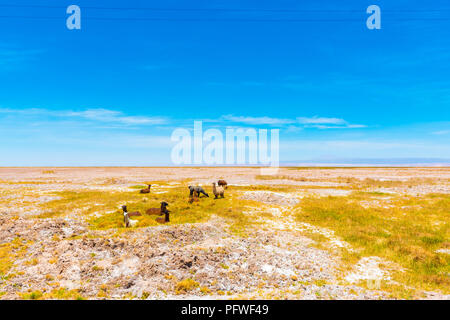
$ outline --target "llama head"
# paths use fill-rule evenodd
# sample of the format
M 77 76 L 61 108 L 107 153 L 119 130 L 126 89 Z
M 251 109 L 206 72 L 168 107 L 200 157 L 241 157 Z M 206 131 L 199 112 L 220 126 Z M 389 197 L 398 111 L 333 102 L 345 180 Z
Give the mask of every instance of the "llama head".
M 127 212 L 127 207 L 128 206 L 124 205 L 123 204 L 122 209 L 124 212 Z

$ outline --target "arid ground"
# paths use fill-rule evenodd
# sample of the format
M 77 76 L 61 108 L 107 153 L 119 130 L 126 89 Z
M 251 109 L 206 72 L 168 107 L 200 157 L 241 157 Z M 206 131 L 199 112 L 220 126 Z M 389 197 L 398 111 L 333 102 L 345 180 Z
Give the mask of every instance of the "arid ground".
M 298 299 L 450 299 L 450 168 L 282 168 L 276 176 L 261 176 L 259 168 L 0 168 L 0 299 Z M 161 225 L 155 221 L 156 216 L 132 217 L 135 224 L 132 228 L 125 228 L 120 206 L 126 204 L 130 211 L 144 212 L 147 208 L 158 207 L 161 201 L 169 202 L 170 223 Z M 188 185 L 202 185 L 211 196 L 190 204 Z M 223 199 L 214 200 L 211 183 L 224 178 L 229 184 Z M 153 184 L 150 195 L 138 193 L 147 183 Z

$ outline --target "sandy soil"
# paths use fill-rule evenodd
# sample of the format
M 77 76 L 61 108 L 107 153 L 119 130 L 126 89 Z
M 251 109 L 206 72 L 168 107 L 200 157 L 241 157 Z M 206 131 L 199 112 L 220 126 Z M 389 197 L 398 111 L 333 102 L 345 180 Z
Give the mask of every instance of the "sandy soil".
M 24 255 L 15 260 L 11 272 L 15 276 L 0 278 L 0 299 L 18 299 L 20 293 L 37 290 L 48 292 L 55 288 L 78 289 L 81 296 L 91 299 L 102 298 L 99 292 L 112 299 L 131 298 L 166 299 L 196 298 L 201 299 L 255 298 L 308 299 L 371 299 L 388 298 L 388 294 L 380 290 L 370 290 L 357 285 L 358 281 L 390 281 L 389 271 L 380 269 L 380 264 L 389 265 L 378 257 L 365 257 L 350 271 L 342 272 L 337 249 L 344 247 L 352 251 L 350 245 L 337 238 L 332 231 L 296 222 L 289 214 L 289 208 L 299 202 L 305 195 L 326 196 L 330 195 L 343 196 L 348 194 L 346 178 L 404 181 L 411 179 L 436 179 L 436 184 L 388 187 L 373 190 L 382 192 L 417 194 L 436 192 L 450 194 L 450 168 L 404 168 L 306 169 L 296 170 L 281 168 L 277 179 L 260 179 L 258 168 L 0 168 L 0 244 L 11 242 L 18 236 L 31 243 Z M 71 190 L 128 190 L 131 185 L 153 181 L 165 182 L 166 189 L 178 183 L 207 184 L 219 178 L 225 178 L 231 187 L 235 185 L 273 185 L 312 186 L 291 194 L 266 191 L 245 192 L 241 197 L 273 206 L 271 216 L 259 219 L 257 206 L 247 214 L 261 220 L 262 225 L 252 228 L 246 237 L 240 237 L 227 232 L 226 223 L 215 215 L 206 223 L 140 228 L 117 236 L 116 230 L 99 231 L 90 230 L 86 222 L 78 218 L 75 209 L 72 217 L 37 219 L 31 217 L 41 212 L 38 204 L 53 200 L 52 191 Z M 200 287 L 184 294 L 175 294 L 176 282 L 194 276 Z M 329 240 L 330 250 L 319 249 L 311 238 L 307 237 L 308 233 L 319 234 Z M 431 291 L 427 296 L 434 299 L 450 298 Z M 156 188 L 156 192 L 164 192 L 164 188 Z M 30 194 L 23 194 L 24 187 Z

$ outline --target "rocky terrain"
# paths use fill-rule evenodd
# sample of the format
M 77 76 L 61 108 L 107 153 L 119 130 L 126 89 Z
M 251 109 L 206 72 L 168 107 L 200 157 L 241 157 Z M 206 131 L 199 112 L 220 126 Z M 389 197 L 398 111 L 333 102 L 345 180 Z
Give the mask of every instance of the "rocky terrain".
M 372 207 L 384 202 L 390 194 L 419 197 L 431 193 L 450 194 L 450 168 L 374 168 L 298 169 L 282 168 L 277 176 L 271 177 L 260 176 L 257 168 L 0 168 L 0 299 L 235 299 L 381 299 L 404 298 L 384 287 L 398 284 L 393 274 L 402 271 L 402 266 L 379 256 L 361 256 L 359 260 L 351 263 L 346 261 L 343 252 L 358 252 L 362 250 L 345 241 L 332 230 L 298 219 L 296 213 L 304 198 L 347 197 L 356 189 L 383 195 L 377 200 L 363 200 L 362 204 Z M 103 199 L 87 202 L 81 206 L 70 200 L 78 194 L 94 191 L 107 195 L 117 193 L 136 195 L 135 185 L 155 182 L 152 190 L 155 201 L 182 191 L 187 206 L 175 206 L 187 210 L 188 184 L 198 184 L 210 187 L 210 183 L 224 177 L 229 183 L 227 202 L 241 201 L 246 209 L 239 212 L 246 223 L 238 232 L 234 232 L 233 225 L 213 199 L 199 199 L 212 204 L 207 218 L 195 220 L 191 223 L 177 223 L 176 219 L 166 225 L 138 225 L 134 228 L 114 227 L 97 227 L 92 221 L 118 213 L 120 203 L 102 204 Z M 428 290 L 417 288 L 409 298 L 438 299 L 450 299 L 444 284 L 443 290 Z M 63 212 L 48 211 L 55 201 L 66 200 Z M 438 254 L 445 258 L 449 254 L 445 246 Z M 68 197 L 60 192 L 72 192 Z M 443 244 L 448 245 L 448 237 Z

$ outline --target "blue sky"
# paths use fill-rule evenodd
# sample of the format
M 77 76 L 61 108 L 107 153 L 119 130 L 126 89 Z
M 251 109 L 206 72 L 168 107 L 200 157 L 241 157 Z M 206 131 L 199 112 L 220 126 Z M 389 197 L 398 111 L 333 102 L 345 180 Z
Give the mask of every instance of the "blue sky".
M 445 1 L 331 1 L 250 1 L 246 0 L 208 1 L 44 1 L 0 0 L 0 144 L 7 155 L 0 159 L 0 166 L 59 165 L 170 165 L 171 133 L 176 127 L 193 128 L 193 120 L 204 120 L 204 128 L 248 127 L 280 129 L 280 160 L 285 162 L 306 161 L 336 161 L 348 159 L 450 159 L 450 5 Z M 80 5 L 82 12 L 82 30 L 67 30 L 65 8 L 71 4 Z M 365 8 L 371 4 L 380 5 L 382 12 L 382 30 L 367 30 Z M 162 8 L 171 10 L 133 10 L 129 8 Z M 31 4 L 45 7 L 10 7 Z M 125 8 L 104 10 L 92 7 Z

